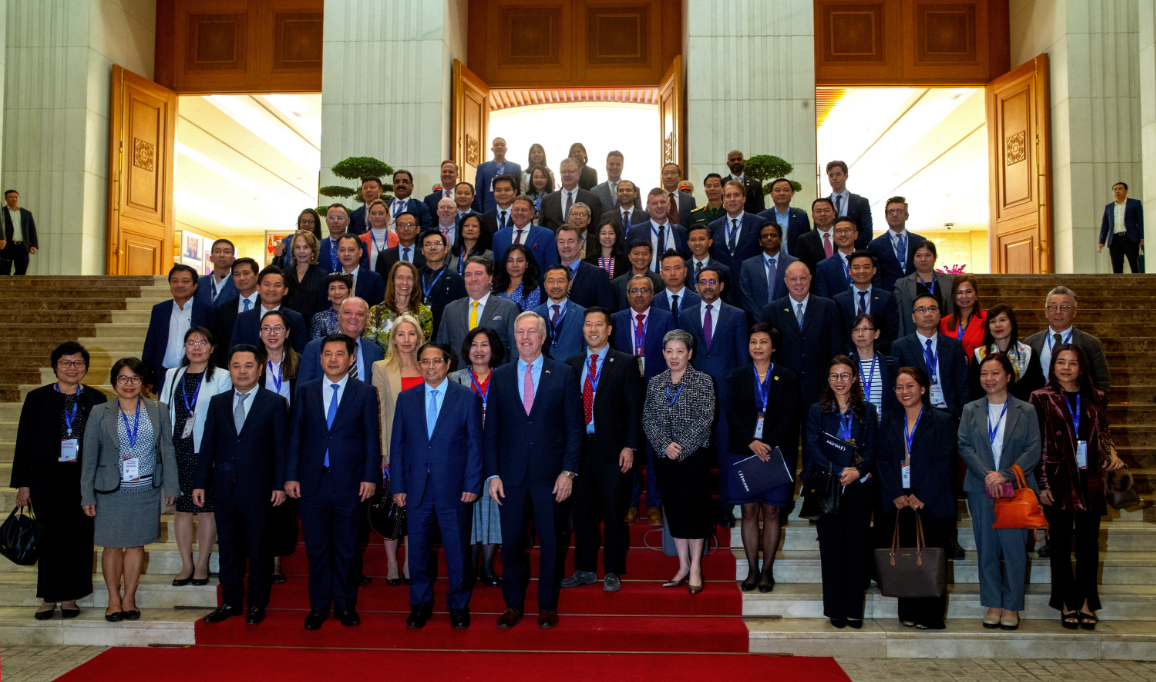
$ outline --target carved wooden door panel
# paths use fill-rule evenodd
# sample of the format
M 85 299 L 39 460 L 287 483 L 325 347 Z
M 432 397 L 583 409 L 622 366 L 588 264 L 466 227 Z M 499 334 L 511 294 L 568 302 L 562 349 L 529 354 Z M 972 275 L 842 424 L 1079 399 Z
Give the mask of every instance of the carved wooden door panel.
M 678 164 L 680 169 L 685 173 L 686 169 L 683 163 L 684 97 L 682 62 L 682 56 L 676 56 L 658 86 L 658 97 L 662 158 L 663 164 L 672 162 Z
M 452 68 L 453 85 L 452 92 L 452 103 L 453 113 L 452 120 L 453 158 L 459 169 L 459 178 L 471 181 L 475 178 L 478 165 L 484 161 L 484 150 L 488 148 L 488 122 L 490 114 L 489 87 L 463 64 L 455 58 Z

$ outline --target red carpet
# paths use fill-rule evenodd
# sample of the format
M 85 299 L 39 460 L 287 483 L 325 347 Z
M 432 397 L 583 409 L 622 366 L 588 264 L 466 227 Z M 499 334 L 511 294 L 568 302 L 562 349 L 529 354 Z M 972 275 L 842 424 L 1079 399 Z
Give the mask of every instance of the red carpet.
M 849 678 L 832 658 L 806 658 L 774 657 L 743 654 L 584 654 L 373 651 L 349 650 L 340 652 L 279 648 L 197 647 L 182 649 L 111 649 L 58 679 L 67 682 L 121 682 L 134 679 L 148 679 L 168 671 L 184 679 L 226 682 L 275 679 L 279 682 L 313 682 L 336 679 L 359 679 L 387 675 L 396 677 L 396 671 L 406 671 L 413 679 L 482 682 L 538 682 L 564 675 L 565 679 L 600 679 L 647 682 L 658 680 L 736 680 L 773 679 L 777 682 L 849 682 Z

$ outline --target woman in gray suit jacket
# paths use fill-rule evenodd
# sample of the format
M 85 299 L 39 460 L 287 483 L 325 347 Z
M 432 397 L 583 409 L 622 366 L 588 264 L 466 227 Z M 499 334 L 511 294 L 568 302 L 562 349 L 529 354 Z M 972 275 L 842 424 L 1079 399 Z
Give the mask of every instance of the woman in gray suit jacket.
M 140 619 L 135 597 L 143 562 L 143 546 L 158 541 L 161 508 L 172 506 L 179 491 L 178 473 L 169 414 L 155 401 L 142 397 L 146 367 L 138 358 L 122 358 L 113 365 L 110 378 L 118 399 L 94 407 L 89 416 L 84 436 L 81 478 L 81 505 L 88 516 L 95 517 L 94 544 L 103 547 L 102 570 L 110 597 L 105 617 L 110 622 Z M 120 590 L 123 575 L 124 597 Z
M 929 293 L 939 298 L 942 318 L 946 318 L 954 312 L 954 303 L 951 291 L 954 278 L 952 274 L 935 271 L 937 252 L 934 242 L 926 240 L 918 247 L 913 255 L 913 260 L 916 271 L 896 281 L 894 290 L 899 313 L 900 325 L 899 338 L 915 333 L 916 329 L 912 318 L 914 301 L 920 294 Z
M 1024 609 L 1027 529 L 993 529 L 994 514 L 992 497 L 998 496 L 1000 485 L 1016 480 L 1011 467 L 1018 464 L 1029 487 L 1039 495 L 1034 472 L 1041 458 L 1041 440 L 1039 424 L 1033 406 L 1010 395 L 1007 388 L 1015 372 L 1010 360 L 1004 353 L 991 353 L 982 360 L 979 368 L 980 382 L 987 396 L 964 406 L 958 433 L 958 451 L 967 468 L 964 485 L 977 549 L 981 603 L 987 610 L 983 619 L 984 627 L 990 629 L 1016 630 L 1019 622 L 1018 612 Z M 1001 578 L 1001 558 L 1004 568 Z

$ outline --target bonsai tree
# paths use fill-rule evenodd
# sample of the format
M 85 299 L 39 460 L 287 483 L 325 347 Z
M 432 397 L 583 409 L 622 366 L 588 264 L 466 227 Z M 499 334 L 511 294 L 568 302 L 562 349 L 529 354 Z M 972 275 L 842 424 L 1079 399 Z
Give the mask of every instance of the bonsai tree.
M 746 160 L 744 174 L 760 181 L 764 186 L 764 194 L 770 194 L 771 188 L 767 182 L 781 177 L 786 178 L 793 170 L 793 166 L 782 158 L 771 155 L 755 155 Z M 791 180 L 791 184 L 795 192 L 801 191 L 802 187 L 801 183 Z
M 352 181 L 356 186 L 322 186 L 318 191 L 320 195 L 335 198 L 354 197 L 356 201 L 363 204 L 360 185 L 360 178 L 369 177 L 391 178 L 394 171 L 392 167 L 377 159 L 370 157 L 350 157 L 333 165 L 331 170 L 337 177 Z M 388 202 L 393 199 L 392 191 L 392 184 L 383 181 L 383 191 L 382 199 Z M 329 206 L 320 206 L 316 208 L 320 215 L 324 216 Z

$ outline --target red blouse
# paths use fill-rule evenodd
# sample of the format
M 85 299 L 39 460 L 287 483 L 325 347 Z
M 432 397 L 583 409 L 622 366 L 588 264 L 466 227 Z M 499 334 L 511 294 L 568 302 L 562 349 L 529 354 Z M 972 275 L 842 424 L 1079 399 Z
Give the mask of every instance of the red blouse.
M 941 321 L 939 328 L 940 333 L 960 340 L 969 364 L 973 361 L 975 349 L 983 345 L 987 322 L 987 312 L 979 309 L 968 322 L 961 335 L 957 326 L 953 325 L 949 326 L 950 316 L 944 317 Z
M 402 390 L 407 390 L 411 388 L 415 387 L 419 385 L 424 381 L 423 377 L 420 376 L 416 377 L 401 377 L 402 385 Z

